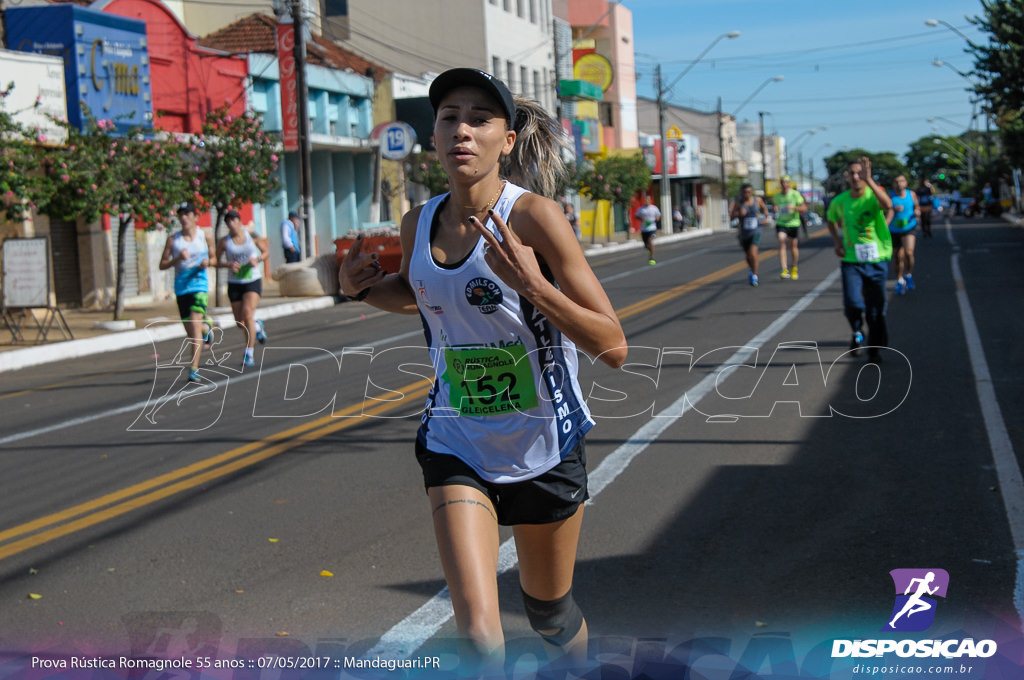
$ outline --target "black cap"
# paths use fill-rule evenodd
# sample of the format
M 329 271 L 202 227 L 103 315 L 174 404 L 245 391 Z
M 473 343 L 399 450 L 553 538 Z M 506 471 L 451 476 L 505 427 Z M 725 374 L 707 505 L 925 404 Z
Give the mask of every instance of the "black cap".
M 226 212 L 224 218 L 225 222 L 232 219 L 240 219 L 240 215 L 236 210 L 231 210 Z
M 291 211 L 287 214 L 289 219 L 294 218 L 298 218 L 301 216 L 295 211 Z
M 515 120 L 516 110 L 513 97 L 507 86 L 499 79 L 481 70 L 469 68 L 456 68 L 441 73 L 431 84 L 429 90 L 429 98 L 436 116 L 438 107 L 446 94 L 452 90 L 461 87 L 475 87 L 483 90 L 496 99 L 501 106 L 511 127 Z
M 196 213 L 197 211 L 196 207 L 190 202 L 186 201 L 179 204 L 176 212 L 180 214 L 183 213 Z

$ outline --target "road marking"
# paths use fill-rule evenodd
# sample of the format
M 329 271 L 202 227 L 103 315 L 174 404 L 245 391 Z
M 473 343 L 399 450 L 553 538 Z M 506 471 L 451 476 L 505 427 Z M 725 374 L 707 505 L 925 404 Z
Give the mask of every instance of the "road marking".
M 152 503 L 261 461 L 330 433 L 362 422 L 361 418 L 344 419 L 339 423 L 333 414 L 277 433 L 218 455 L 87 502 L 0 532 L 0 542 L 9 541 L 28 534 L 33 534 L 0 547 L 0 560 L 13 555 Z M 686 284 L 671 289 L 642 302 L 642 309 L 633 304 L 616 312 L 620 319 L 624 319 L 651 307 L 650 299 L 663 303 L 724 277 L 745 266 L 743 261 Z M 143 409 L 151 402 L 147 401 L 1 438 L 0 445 L 78 425 L 102 418 Z M 346 415 L 364 410 L 369 414 L 375 414 L 392 409 L 417 396 L 426 396 L 431 381 L 422 380 L 403 387 L 398 391 L 414 390 L 413 394 L 405 394 L 401 400 L 380 404 L 379 400 L 369 400 L 348 407 L 336 415 Z M 420 331 L 412 331 L 364 345 L 376 347 L 419 335 Z M 510 570 L 517 562 L 514 553 L 498 557 Z M 261 371 L 230 378 L 239 381 L 259 377 Z M 266 370 L 270 374 L 290 367 L 283 365 Z M 759 256 L 763 259 L 770 257 L 774 251 L 765 251 Z M 328 358 L 320 355 L 310 359 L 310 363 Z M 838 273 L 834 273 L 824 281 L 832 281 Z M 367 409 L 367 404 L 377 405 Z
M 169 497 L 271 458 L 306 443 L 361 423 L 363 418 L 340 418 L 330 415 L 276 434 L 261 441 L 247 444 L 211 458 L 48 516 L 0 532 L 0 542 L 27 534 L 31 535 L 0 547 L 0 560 Z M 338 412 L 337 416 L 353 415 L 362 412 L 366 416 L 377 415 L 391 410 L 400 405 L 425 397 L 430 388 L 431 381 L 421 380 L 396 390 L 404 394 L 401 399 L 382 403 L 376 399 L 369 399 Z M 83 514 L 75 520 L 38 533 L 31 533 Z
M 652 418 L 609 455 L 589 476 L 590 503 L 626 469 L 630 463 L 668 428 L 680 419 L 714 389 L 719 376 L 716 370 L 703 378 L 693 389 L 689 389 L 672 404 Z M 407 658 L 435 634 L 453 615 L 449 591 L 446 586 L 423 605 L 384 634 L 367 653 L 368 659 L 376 656 Z M 771 339 L 778 334 L 839 278 L 840 270 L 836 269 L 814 288 L 730 357 L 723 365 L 743 364 Z M 517 562 L 514 539 L 509 538 L 499 547 L 498 574 L 502 574 L 514 568 Z
M 975 387 L 988 438 L 1017 560 L 1014 605 L 1020 622 L 1024 624 L 1024 481 L 1019 463 L 1002 414 L 981 339 L 965 287 L 960 264 L 960 253 L 954 252 L 951 257 L 951 266 L 962 325 L 965 333 L 969 357 L 975 380 Z M 947 221 L 947 236 L 950 242 L 954 243 L 951 226 Z
M 152 403 L 152 398 L 125 406 L 53 424 L 48 426 L 10 435 L 0 438 L 0 446 L 33 437 L 52 433 L 60 430 L 98 420 L 123 414 L 129 412 L 138 412 Z M 217 386 L 232 380 L 236 383 L 258 378 L 261 374 L 265 375 L 287 370 L 291 367 L 287 364 L 254 372 L 247 373 L 214 383 Z M 422 330 L 415 330 L 373 342 L 359 345 L 373 348 L 414 337 L 422 336 Z M 318 352 L 306 362 L 310 364 L 329 359 L 327 355 Z

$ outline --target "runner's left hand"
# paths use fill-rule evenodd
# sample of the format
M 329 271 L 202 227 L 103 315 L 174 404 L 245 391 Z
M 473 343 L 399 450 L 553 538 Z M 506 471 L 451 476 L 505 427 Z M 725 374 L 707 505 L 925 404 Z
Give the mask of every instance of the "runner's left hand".
M 501 241 L 475 217 L 470 217 L 470 224 L 485 238 L 484 255 L 485 261 L 504 283 L 514 289 L 517 293 L 524 294 L 534 283 L 544 279 L 534 249 L 522 243 L 498 213 L 492 212 L 490 216 L 502 240 Z

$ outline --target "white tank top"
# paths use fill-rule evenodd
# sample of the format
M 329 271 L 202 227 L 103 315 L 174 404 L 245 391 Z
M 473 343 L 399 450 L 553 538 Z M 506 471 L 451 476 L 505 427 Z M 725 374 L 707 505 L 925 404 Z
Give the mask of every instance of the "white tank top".
M 431 254 L 430 237 L 435 216 L 447 195 L 432 198 L 421 210 L 409 265 L 409 280 L 417 301 L 436 377 L 428 398 L 417 438 L 430 451 L 458 456 L 491 483 L 507 483 L 536 477 L 556 466 L 594 424 L 577 382 L 578 358 L 575 345 L 527 300 L 505 285 L 484 261 L 482 237 L 464 261 L 451 265 L 440 265 Z M 507 221 L 514 203 L 526 190 L 507 182 L 494 210 Z M 496 233 L 493 221 L 487 220 L 487 228 Z
M 260 258 L 261 252 L 248 232 L 245 232 L 245 240 L 243 244 L 236 244 L 230 234 L 225 237 L 225 253 L 226 261 L 230 263 L 238 262 L 242 264 L 237 272 L 230 272 L 227 283 L 249 283 L 261 279 L 262 276 L 259 265 L 252 265 L 250 261 L 252 257 Z

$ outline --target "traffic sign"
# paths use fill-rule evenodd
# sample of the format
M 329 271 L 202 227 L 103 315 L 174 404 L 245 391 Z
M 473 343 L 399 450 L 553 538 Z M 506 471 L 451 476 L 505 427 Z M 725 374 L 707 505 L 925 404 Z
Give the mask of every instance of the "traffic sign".
M 409 124 L 399 121 L 394 121 L 379 125 L 372 131 L 371 136 L 380 141 L 381 153 L 384 158 L 390 160 L 402 160 L 411 153 L 416 143 L 417 138 L 414 130 Z

